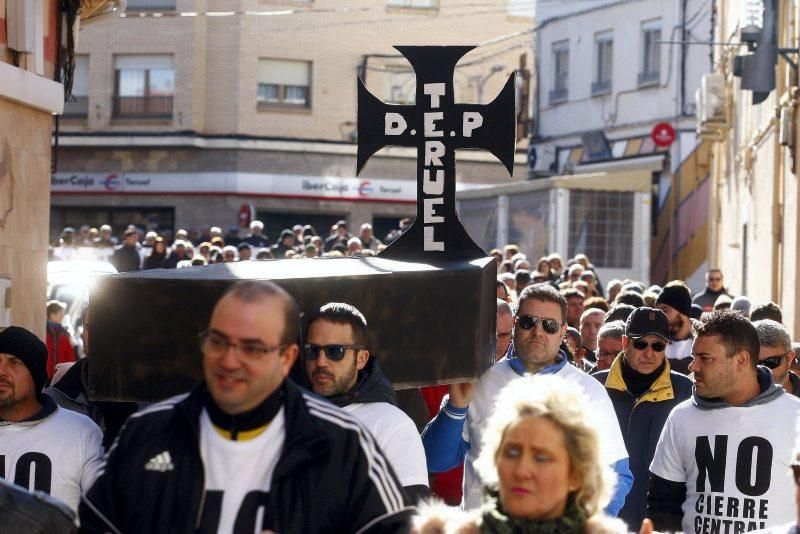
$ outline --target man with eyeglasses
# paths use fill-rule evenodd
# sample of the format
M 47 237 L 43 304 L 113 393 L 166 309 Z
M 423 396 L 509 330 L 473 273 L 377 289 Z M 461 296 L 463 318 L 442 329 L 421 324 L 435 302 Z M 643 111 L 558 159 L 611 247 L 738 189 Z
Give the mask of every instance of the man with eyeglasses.
M 552 374 L 579 385 L 600 417 L 607 421 L 613 421 L 615 416 L 612 404 L 604 388 L 590 376 L 569 363 L 566 353 L 559 349 L 567 329 L 567 302 L 559 292 L 548 284 L 536 284 L 526 288 L 520 295 L 514 320 L 513 341 L 506 358 L 497 362 L 483 374 L 475 384 L 464 383 L 450 386 L 450 398 L 422 433 L 430 472 L 436 473 L 448 470 L 464 459 L 465 472 L 463 504 L 466 510 L 478 508 L 482 503 L 482 483 L 472 462 L 480 455 L 481 440 L 487 420 L 493 411 L 496 397 L 509 382 L 529 373 Z M 603 424 L 602 438 L 606 446 L 603 451 L 605 460 L 617 472 L 618 480 L 607 512 L 615 516 L 622 507 L 632 481 L 628 463 L 628 456 L 618 424 Z
M 496 324 L 496 336 L 497 342 L 495 360 L 499 360 L 503 358 L 511 344 L 513 324 L 513 311 L 507 301 L 497 299 Z
M 628 318 L 621 342 L 622 350 L 613 361 L 609 370 L 591 375 L 605 386 L 614 407 L 630 458 L 630 465 L 634 480 L 620 515 L 631 530 L 637 531 L 646 515 L 646 500 L 649 476 L 649 467 L 654 455 L 660 434 L 669 414 L 675 406 L 691 396 L 692 382 L 688 377 L 672 371 L 664 352 L 669 341 L 669 321 L 663 312 L 655 308 L 643 307 L 635 310 Z
M 794 445 L 794 433 L 800 412 L 800 401 L 775 384 L 769 370 L 758 365 L 760 348 L 759 336 L 755 327 L 739 312 L 716 311 L 695 324 L 696 335 L 692 351 L 693 358 L 690 368 L 695 380 L 692 398 L 677 405 L 667 418 L 650 469 L 651 475 L 647 499 L 647 512 L 657 531 L 712 532 L 742 532 L 775 527 L 794 519 L 797 514 L 796 503 L 786 488 L 792 479 L 789 463 Z
M 310 315 L 303 350 L 305 372 L 309 383 L 314 392 L 353 415 L 364 424 L 373 436 L 391 464 L 400 482 L 414 503 L 430 496 L 424 450 L 415 423 L 398 407 L 393 385 L 380 369 L 377 358 L 367 349 L 367 321 L 358 309 L 345 303 L 328 303 Z
M 622 339 L 625 329 L 625 323 L 621 320 L 614 320 L 603 324 L 598 334 L 598 341 L 597 364 L 595 369 L 595 373 L 610 369 L 613 362 L 623 349 L 622 343 Z
M 401 529 L 406 521 L 405 495 L 388 462 L 371 435 L 353 416 L 293 384 L 287 377 L 298 356 L 299 310 L 293 298 L 277 285 L 263 280 L 234 283 L 216 304 L 201 343 L 204 381 L 190 392 L 156 404 L 130 417 L 105 459 L 100 477 L 82 500 L 79 511 L 82 532 L 193 533 L 314 532 L 355 532 L 367 527 L 393 532 Z
M 782 386 L 788 393 L 800 398 L 800 377 L 789 369 L 791 365 L 794 354 L 791 335 L 785 326 L 773 320 L 765 319 L 753 322 L 759 336 L 760 343 L 759 364 L 767 367 L 771 370 L 775 384 Z
M 704 312 L 710 312 L 714 311 L 714 306 L 718 298 L 723 295 L 732 299 L 733 297 L 726 290 L 723 283 L 723 275 L 720 269 L 715 268 L 707 271 L 705 276 L 706 282 L 706 286 L 704 290 L 698 293 L 692 298 L 692 302 L 700 306 Z

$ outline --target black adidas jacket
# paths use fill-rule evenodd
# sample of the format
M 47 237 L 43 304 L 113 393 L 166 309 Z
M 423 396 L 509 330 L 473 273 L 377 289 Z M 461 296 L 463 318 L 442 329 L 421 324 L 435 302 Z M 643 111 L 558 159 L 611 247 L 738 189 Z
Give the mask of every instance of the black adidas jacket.
M 348 414 L 286 380 L 283 387 L 286 433 L 285 443 L 272 479 L 269 509 L 272 524 L 266 527 L 277 532 L 405 532 L 412 509 L 404 507 L 405 495 L 387 461 L 369 433 Z M 205 498 L 203 465 L 199 450 L 199 420 L 206 385 L 202 384 L 189 393 L 164 401 L 130 417 L 106 457 L 103 471 L 78 508 L 82 532 L 120 532 L 141 534 L 160 532 L 192 533 L 197 530 Z M 165 458 L 165 451 L 170 462 L 161 469 L 144 469 L 153 458 Z

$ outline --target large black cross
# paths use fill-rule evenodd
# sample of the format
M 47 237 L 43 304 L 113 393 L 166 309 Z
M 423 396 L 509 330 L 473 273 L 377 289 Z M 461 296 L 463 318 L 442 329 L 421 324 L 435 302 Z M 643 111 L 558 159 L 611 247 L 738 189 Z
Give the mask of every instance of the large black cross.
M 396 105 L 384 103 L 371 94 L 360 79 L 358 86 L 358 140 L 357 173 L 361 172 L 369 158 L 379 150 L 387 146 L 417 147 L 417 214 L 414 224 L 380 255 L 392 259 L 473 259 L 487 255 L 470 237 L 457 218 L 455 191 L 455 149 L 484 149 L 495 155 L 512 175 L 515 144 L 515 105 L 514 76 L 510 77 L 499 95 L 488 105 L 454 103 L 453 77 L 456 64 L 474 46 L 400 46 L 395 48 L 410 61 L 416 75 L 416 105 Z

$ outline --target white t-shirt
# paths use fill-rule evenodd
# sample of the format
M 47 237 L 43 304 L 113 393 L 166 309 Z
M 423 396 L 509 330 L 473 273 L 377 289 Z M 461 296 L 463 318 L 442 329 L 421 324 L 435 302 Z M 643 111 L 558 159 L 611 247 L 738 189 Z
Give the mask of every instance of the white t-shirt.
M 60 499 L 72 509 L 77 510 L 81 493 L 89 490 L 98 474 L 103 462 L 102 432 L 91 419 L 76 412 L 56 407 L 55 412 L 41 420 L 20 423 L 0 422 L 0 476 L 32 491 L 41 491 Z
M 285 428 L 284 409 L 281 408 L 264 432 L 252 439 L 237 441 L 226 439 L 215 430 L 207 412 L 203 410 L 200 419 L 200 449 L 205 471 L 205 501 L 202 519 L 205 529 L 216 524 L 216 531 L 220 533 L 261 533 L 266 527 L 265 520 L 269 511 L 269 492 L 273 474 L 285 441 Z
M 689 399 L 675 407 L 668 418 L 656 449 L 650 471 L 663 479 L 686 484 L 686 499 L 683 505 L 683 528 L 686 533 L 725 532 L 739 532 L 768 528 L 795 520 L 797 516 L 793 476 L 789 466 L 795 441 L 795 424 L 800 412 L 800 401 L 787 393 L 770 402 L 750 407 L 730 407 L 715 409 L 700 409 Z
M 691 358 L 691 352 L 694 339 L 691 335 L 688 339 L 680 341 L 671 341 L 668 345 L 665 352 L 668 359 L 679 359 Z
M 478 508 L 482 503 L 482 484 L 478 474 L 473 465 L 480 453 L 482 434 L 488 419 L 493 412 L 495 399 L 499 393 L 508 383 L 520 377 L 510 365 L 508 359 L 497 362 L 481 376 L 476 385 L 472 401 L 470 405 L 462 436 L 464 440 L 470 443 L 470 449 L 466 455 L 464 467 L 464 508 L 468 510 Z M 621 431 L 612 403 L 603 385 L 586 373 L 567 363 L 554 374 L 579 386 L 588 399 L 588 404 L 597 412 L 601 446 L 601 455 L 606 465 L 611 465 L 618 461 L 628 457 Z
M 391 404 L 383 402 L 376 403 L 353 403 L 342 408 L 356 418 L 368 429 L 391 464 L 402 486 L 424 485 L 428 487 L 428 476 L 425 453 L 421 438 L 414 423 L 402 410 Z

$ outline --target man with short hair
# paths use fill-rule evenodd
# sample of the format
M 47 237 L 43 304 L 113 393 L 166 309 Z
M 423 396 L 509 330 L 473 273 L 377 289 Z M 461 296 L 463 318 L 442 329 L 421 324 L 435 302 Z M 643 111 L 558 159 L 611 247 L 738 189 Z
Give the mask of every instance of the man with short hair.
M 77 509 L 81 493 L 88 489 L 99 473 L 103 452 L 101 444 L 102 438 L 100 429 L 86 416 L 58 407 L 54 401 L 42 393 L 46 380 L 47 347 L 35 335 L 21 327 L 12 326 L 0 331 L 0 476 L 31 491 L 41 491 L 62 500 L 73 510 Z M 0 520 L 0 532 L 4 528 Z
M 245 242 L 256 248 L 265 248 L 271 246 L 267 236 L 263 234 L 264 225 L 262 221 L 255 220 L 250 223 L 250 233 L 242 240 Z
M 227 245 L 223 248 L 222 253 L 223 263 L 232 263 L 236 262 L 237 258 L 237 248 L 231 245 Z
M 361 254 L 362 250 L 362 244 L 359 238 L 354 237 L 347 240 L 347 250 L 346 254 L 349 256 L 357 256 Z
M 566 289 L 561 292 L 567 303 L 567 315 L 566 319 L 568 326 L 578 329 L 580 329 L 580 319 L 584 311 L 584 307 L 585 295 L 576 289 Z
M 333 250 L 335 245 L 340 244 L 346 247 L 348 242 L 353 236 L 348 233 L 347 224 L 347 220 L 339 220 L 334 227 L 336 227 L 335 232 L 325 240 L 324 248 L 325 252 L 329 252 Z
M 689 374 L 688 368 L 692 357 L 691 351 L 693 341 L 691 316 L 691 295 L 690 290 L 683 281 L 672 281 L 667 284 L 657 298 L 655 307 L 661 310 L 667 315 L 670 325 L 670 343 L 667 348 L 667 354 L 672 370 L 684 374 Z
M 100 236 L 93 243 L 95 247 L 100 248 L 112 248 L 117 245 L 117 241 L 112 235 L 112 228 L 109 224 L 104 224 L 99 228 Z
M 76 357 L 69 334 L 63 324 L 64 317 L 66 309 L 66 304 L 57 300 L 52 300 L 47 302 L 46 311 L 47 316 L 46 331 L 46 342 L 48 354 L 47 367 L 47 373 L 48 379 L 52 378 L 56 365 L 63 363 L 76 362 Z
M 118 272 L 127 272 L 140 270 L 141 264 L 141 258 L 138 251 L 139 246 L 137 230 L 129 229 L 123 233 L 123 243 L 116 247 L 109 261 L 114 265 Z
M 619 320 L 614 320 L 603 324 L 598 334 L 598 341 L 596 373 L 602 371 L 609 369 L 617 356 L 623 350 L 622 339 L 625 328 L 625 321 Z
M 465 458 L 464 507 L 470 509 L 480 507 L 482 500 L 482 482 L 473 463 L 480 454 L 481 441 L 487 420 L 493 411 L 495 399 L 502 388 L 515 379 L 530 373 L 553 374 L 578 385 L 602 418 L 615 418 L 610 400 L 602 385 L 584 372 L 569 364 L 566 353 L 559 349 L 566 331 L 567 303 L 563 296 L 549 284 L 538 284 L 527 287 L 520 295 L 514 322 L 513 341 L 506 358 L 497 362 L 485 372 L 475 384 L 451 384 L 449 400 L 422 433 L 430 472 L 447 471 Z M 618 476 L 617 485 L 607 511 L 614 515 L 620 510 L 633 480 L 628 467 L 628 457 L 618 425 L 602 425 L 600 431 L 605 444 L 603 461 L 613 466 Z
M 760 343 L 759 364 L 765 366 L 771 370 L 775 384 L 782 386 L 789 393 L 800 398 L 800 377 L 789 370 L 794 356 L 791 334 L 785 326 L 773 320 L 765 319 L 752 322 L 758 333 Z
M 585 356 L 592 365 L 596 364 L 597 340 L 598 333 L 604 322 L 605 313 L 601 309 L 593 308 L 585 310 L 581 316 L 580 321 L 580 331 L 583 342 L 583 346 L 586 351 Z
M 630 464 L 634 482 L 620 515 L 630 529 L 637 532 L 646 514 L 646 500 L 649 476 L 649 466 L 653 459 L 660 434 L 669 414 L 675 406 L 691 396 L 692 382 L 685 376 L 671 371 L 664 352 L 669 342 L 670 327 L 668 319 L 662 311 L 653 308 L 643 307 L 633 312 L 628 319 L 622 339 L 622 351 L 614 359 L 610 369 L 593 375 L 606 389 L 613 404 L 630 458 Z
M 723 280 L 723 275 L 721 270 L 717 268 L 713 268 L 708 270 L 705 275 L 706 285 L 703 291 L 697 294 L 693 297 L 692 302 L 699 305 L 703 310 L 703 312 L 710 312 L 714 311 L 714 306 L 718 298 L 723 295 L 733 298 L 724 287 Z
M 380 240 L 373 235 L 373 229 L 372 225 L 368 223 L 365 223 L 361 225 L 358 236 L 364 249 L 369 249 L 376 253 L 379 251 L 379 247 L 383 244 Z
M 750 315 L 750 320 L 754 322 L 759 320 L 770 319 L 779 323 L 782 323 L 782 310 L 776 303 L 769 301 L 771 302 L 762 303 L 755 305 L 752 309 Z
M 367 321 L 357 308 L 347 304 L 331 302 L 310 315 L 303 348 L 304 364 L 307 380 L 314 392 L 347 411 L 364 424 L 373 436 L 391 464 L 401 484 L 414 503 L 430 496 L 424 450 L 415 424 L 397 405 L 397 400 L 391 382 L 381 371 L 377 358 L 369 352 L 367 342 Z
M 237 248 L 238 256 L 238 261 L 247 261 L 252 259 L 252 252 L 251 245 L 248 243 L 243 241 L 238 244 Z
M 231 286 L 213 308 L 207 332 L 201 337 L 204 381 L 187 394 L 174 397 L 131 416 L 107 456 L 102 473 L 82 501 L 80 508 L 81 528 L 87 531 L 152 533 L 159 532 L 355 532 L 367 527 L 380 531 L 396 531 L 407 519 L 403 492 L 387 460 L 368 431 L 353 416 L 294 385 L 287 377 L 298 356 L 299 310 L 294 299 L 277 285 L 266 281 L 244 281 Z
M 189 258 L 187 252 L 187 244 L 182 240 L 176 240 L 173 244 L 170 254 L 163 260 L 162 265 L 163 268 L 177 268 L 178 263 Z
M 711 532 L 742 532 L 773 527 L 794 519 L 797 514 L 796 503 L 786 489 L 792 477 L 789 461 L 794 444 L 794 434 L 786 429 L 794 429 L 800 413 L 800 401 L 775 384 L 768 369 L 757 366 L 760 344 L 757 329 L 741 314 L 729 310 L 714 312 L 695 324 L 696 336 L 693 343 L 691 370 L 695 381 L 692 397 L 674 408 L 667 419 L 650 468 L 652 474 L 648 494 L 648 515 L 658 531 Z
M 499 360 L 504 357 L 511 343 L 513 328 L 513 312 L 509 303 L 505 300 L 497 298 L 497 303 L 496 318 L 496 348 L 495 361 Z
M 531 277 L 530 272 L 526 269 L 518 269 L 514 274 L 516 291 L 519 293 L 526 287 L 531 284 Z

